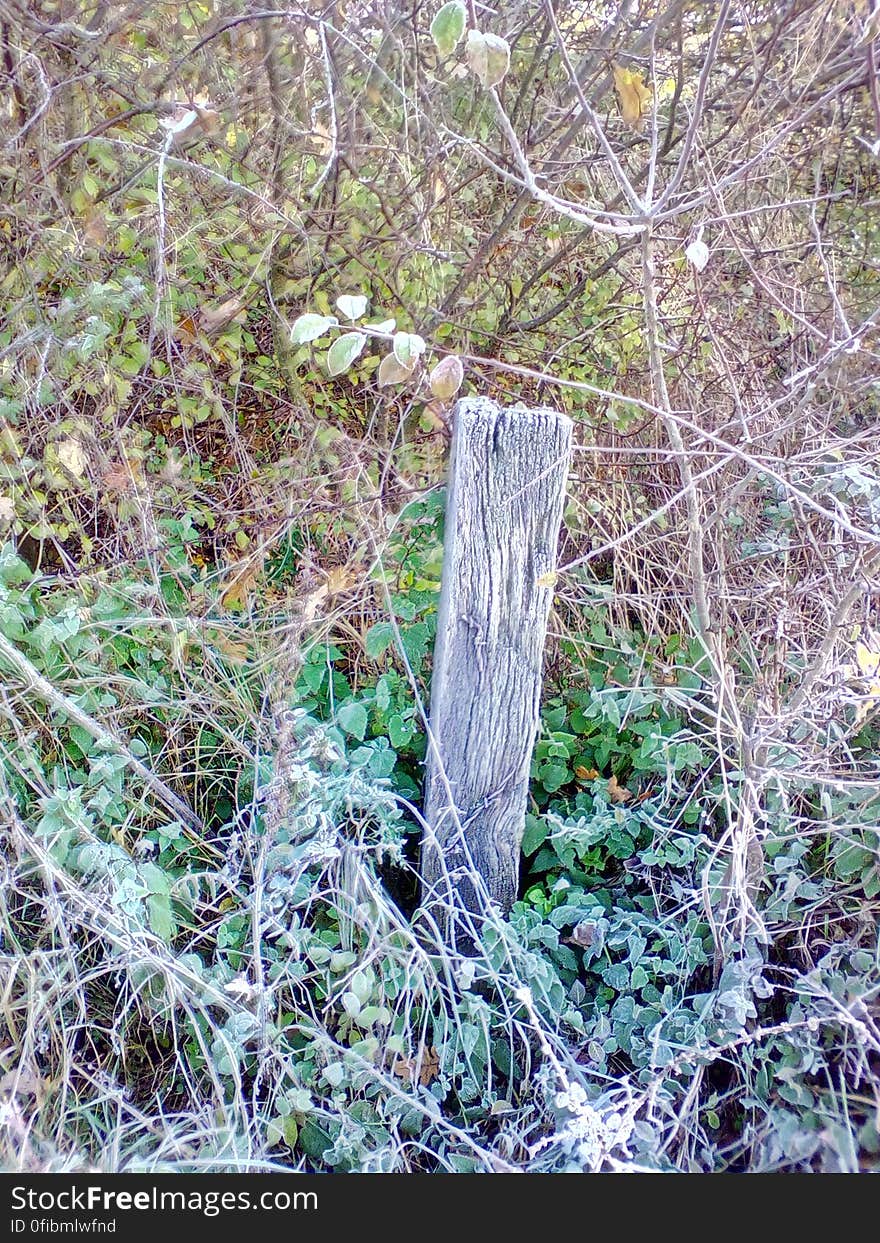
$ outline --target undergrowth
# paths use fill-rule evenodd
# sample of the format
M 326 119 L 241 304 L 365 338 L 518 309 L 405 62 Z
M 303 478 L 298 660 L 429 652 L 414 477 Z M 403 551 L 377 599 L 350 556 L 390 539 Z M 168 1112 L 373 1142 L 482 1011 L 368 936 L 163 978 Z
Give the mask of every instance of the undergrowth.
M 465 38 L 464 5 L 420 6 L 363 3 L 259 11 L 238 2 L 125 6 L 4 4 L 0 71 L 9 121 L 0 150 L 0 1166 L 30 1171 L 851 1171 L 880 1169 L 880 707 L 877 183 L 877 21 L 844 0 L 683 4 L 475 6 L 494 43 Z M 452 404 L 458 389 L 500 401 L 551 405 L 573 417 L 575 447 L 559 552 L 517 901 L 507 919 L 487 903 L 469 956 L 453 954 L 418 902 L 417 857 Z
M 32 1170 L 305 1169 L 412 1171 L 619 1169 L 853 1169 L 876 1154 L 877 873 L 876 786 L 867 778 L 823 788 L 778 781 L 750 918 L 725 940 L 719 839 L 737 798 L 737 774 L 713 772 L 711 741 L 695 722 L 700 666 L 679 650 L 662 687 L 653 683 L 643 643 L 593 623 L 587 665 L 547 704 L 535 756 L 522 897 L 507 921 L 488 911 L 475 957 L 453 958 L 433 928 L 413 919 L 412 842 L 420 828 L 413 786 L 424 744 L 417 699 L 394 652 L 392 623 L 377 623 L 365 635 L 372 666 L 355 679 L 340 647 L 318 641 L 284 685 L 284 662 L 225 656 L 138 582 L 36 576 L 7 545 L 1 562 L 0 655 L 4 666 L 2 935 L 5 1159 Z M 436 593 L 405 573 L 394 611 L 410 669 L 424 675 Z M 412 520 L 426 560 L 432 547 L 419 506 Z M 189 647 L 185 668 L 173 658 L 183 632 Z M 184 820 L 171 815 L 177 802 L 199 810 Z

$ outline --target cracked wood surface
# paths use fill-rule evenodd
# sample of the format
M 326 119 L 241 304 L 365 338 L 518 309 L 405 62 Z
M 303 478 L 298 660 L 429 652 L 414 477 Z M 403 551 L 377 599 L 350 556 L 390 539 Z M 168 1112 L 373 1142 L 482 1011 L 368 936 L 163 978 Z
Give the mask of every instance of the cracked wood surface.
M 543 655 L 571 448 L 572 420 L 552 409 L 502 408 L 486 398 L 463 398 L 456 406 L 446 517 L 443 573 L 433 671 L 425 797 L 426 828 L 420 859 L 424 902 L 482 911 L 486 895 L 506 912 L 516 898 L 531 758 L 539 719 Z

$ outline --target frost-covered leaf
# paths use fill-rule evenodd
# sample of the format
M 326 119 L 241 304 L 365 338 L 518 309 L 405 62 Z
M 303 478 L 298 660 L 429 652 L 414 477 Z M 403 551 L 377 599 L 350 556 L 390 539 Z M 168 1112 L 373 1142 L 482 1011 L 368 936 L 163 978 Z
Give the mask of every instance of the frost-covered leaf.
M 414 365 L 404 366 L 400 364 L 392 351 L 381 360 L 377 378 L 379 387 L 395 384 L 402 383 L 409 379 L 413 375 Z
M 325 316 L 313 313 L 305 313 L 297 318 L 291 328 L 291 344 L 296 345 L 301 345 L 315 340 L 325 335 L 333 327 L 338 325 L 337 317 Z
M 363 704 L 353 701 L 349 701 L 341 705 L 337 713 L 337 722 L 341 729 L 350 736 L 357 738 L 362 742 L 366 734 L 368 719 L 367 711 Z
M 688 245 L 685 250 L 685 256 L 688 262 L 695 268 L 697 272 L 702 272 L 708 263 L 710 257 L 710 253 L 708 248 L 701 238 L 697 238 Z
M 357 332 L 343 334 L 335 341 L 328 351 L 327 358 L 327 365 L 330 376 L 335 376 L 346 372 L 362 351 L 366 342 L 366 338 L 363 333 Z
M 466 53 L 468 65 L 485 90 L 500 85 L 506 75 L 510 65 L 510 49 L 506 40 L 494 34 L 484 33 L 473 29 L 468 32 Z
M 466 7 L 460 0 L 452 0 L 452 2 L 443 5 L 434 18 L 430 27 L 430 33 L 439 54 L 444 58 L 450 55 L 458 44 L 463 36 L 466 24 Z
M 335 304 L 344 317 L 352 321 L 360 319 L 366 312 L 368 301 L 366 297 L 361 295 L 340 295 L 336 300 Z
M 464 372 L 461 360 L 455 355 L 449 355 L 437 363 L 429 375 L 429 383 L 432 393 L 438 400 L 445 401 L 451 400 L 459 390 L 463 382 Z
M 408 367 L 411 371 L 419 358 L 426 348 L 426 344 L 423 338 L 417 334 L 398 332 L 393 339 L 393 355 L 402 367 Z
M 82 444 L 78 439 L 68 438 L 58 443 L 56 447 L 57 458 L 61 465 L 72 475 L 78 479 L 82 477 L 85 471 L 85 457 Z

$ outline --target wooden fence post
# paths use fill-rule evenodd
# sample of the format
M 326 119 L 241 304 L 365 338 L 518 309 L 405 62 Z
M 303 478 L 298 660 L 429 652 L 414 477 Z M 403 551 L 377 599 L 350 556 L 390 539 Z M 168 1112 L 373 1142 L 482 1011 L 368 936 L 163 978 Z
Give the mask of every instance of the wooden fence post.
M 557 544 L 570 459 L 572 424 L 570 418 L 548 409 L 502 408 L 485 398 L 463 398 L 456 407 L 446 512 L 444 562 L 432 680 L 421 868 L 423 906 L 442 909 L 438 922 L 447 929 L 454 908 L 480 914 L 489 898 L 506 913 L 516 897 L 531 759 L 539 717 L 543 649 L 555 575 Z

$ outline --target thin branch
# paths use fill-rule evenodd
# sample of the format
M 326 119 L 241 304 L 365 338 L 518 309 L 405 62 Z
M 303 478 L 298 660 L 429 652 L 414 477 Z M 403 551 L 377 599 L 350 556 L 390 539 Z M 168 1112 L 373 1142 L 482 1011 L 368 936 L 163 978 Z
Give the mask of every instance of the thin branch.
M 75 702 L 54 688 L 22 653 L 0 633 L 0 655 L 12 668 L 26 689 L 35 695 L 53 711 L 60 713 L 84 730 L 102 747 L 123 759 L 130 770 L 138 777 L 165 808 L 188 828 L 201 836 L 204 832 L 204 824 L 191 808 L 168 787 L 165 782 L 133 755 L 128 746 L 109 729 L 84 712 Z

